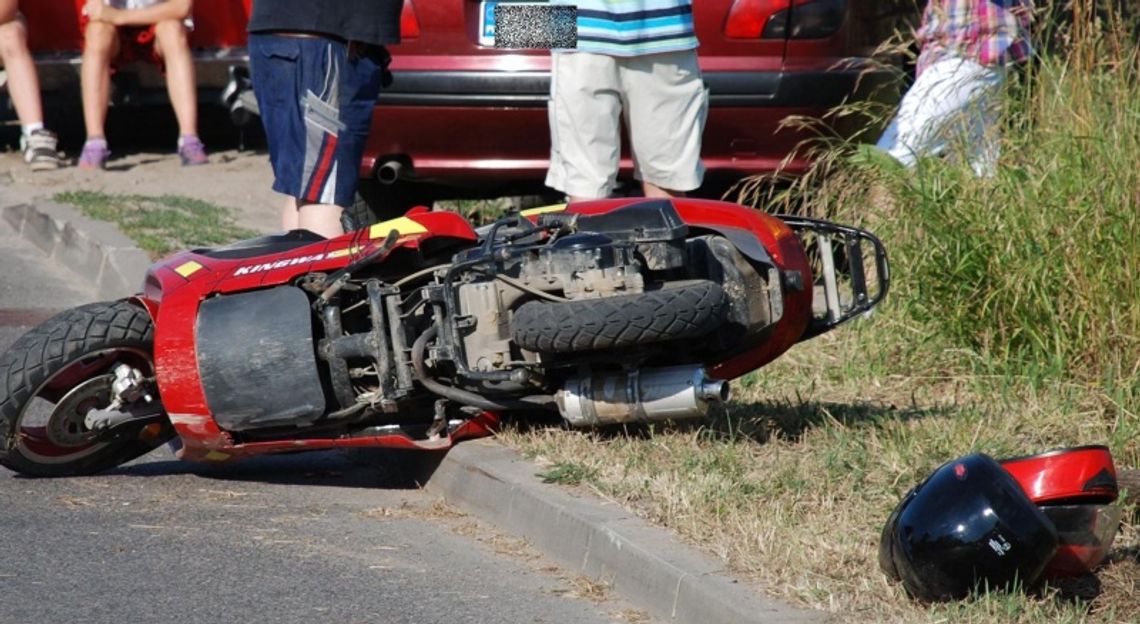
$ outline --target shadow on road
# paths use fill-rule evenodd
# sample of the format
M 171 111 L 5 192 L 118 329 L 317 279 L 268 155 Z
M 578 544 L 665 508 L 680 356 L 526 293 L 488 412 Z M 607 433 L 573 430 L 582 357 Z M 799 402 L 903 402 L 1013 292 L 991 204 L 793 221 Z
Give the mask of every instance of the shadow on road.
M 444 452 L 422 452 L 382 449 L 355 449 L 347 451 L 317 451 L 289 454 L 260 456 L 225 464 L 204 464 L 177 460 L 164 448 L 138 461 L 101 474 L 101 476 L 150 477 L 181 475 L 192 475 L 207 479 L 226 481 L 259 482 L 275 484 L 357 488 L 418 489 L 428 480 L 445 456 Z

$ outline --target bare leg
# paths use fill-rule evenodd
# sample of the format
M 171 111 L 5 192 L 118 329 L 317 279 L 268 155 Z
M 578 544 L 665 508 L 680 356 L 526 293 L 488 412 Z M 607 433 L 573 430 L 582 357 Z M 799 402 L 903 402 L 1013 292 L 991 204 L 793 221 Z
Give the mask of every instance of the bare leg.
M 642 184 L 644 196 L 648 198 L 663 198 L 684 197 L 686 192 L 668 190 L 643 180 Z
M 340 219 L 343 210 L 340 206 L 323 204 L 302 204 L 298 211 L 298 224 L 301 229 L 307 229 L 328 238 L 332 238 L 345 234 Z
M 306 229 L 330 239 L 344 234 L 340 219 L 343 210 L 340 206 L 321 204 L 308 204 L 299 202 L 296 198 L 286 197 L 282 213 L 282 226 L 285 231 L 297 229 Z
M 197 135 L 197 95 L 195 70 L 187 38 L 186 30 L 181 20 L 166 20 L 155 25 L 156 49 L 163 59 L 165 64 L 167 89 L 179 127 L 181 135 Z
M 0 56 L 8 75 L 8 91 L 16 110 L 20 123 L 24 126 L 43 122 L 42 106 L 37 73 L 26 43 L 26 30 L 24 24 L 18 18 L 0 25 Z M 0 20 L 4 11 L 0 9 Z
M 643 195 L 648 198 L 666 198 L 685 197 L 686 193 L 682 191 L 675 191 L 663 188 L 648 182 L 642 181 Z M 593 200 L 600 198 L 576 196 L 571 195 L 569 198 L 570 203 Z
M 92 21 L 87 25 L 81 69 L 81 88 L 85 127 L 88 140 L 105 137 L 104 130 L 110 91 L 110 70 L 111 60 L 118 54 L 119 41 L 116 27 L 104 22 Z
M 298 221 L 299 212 L 296 198 L 288 196 L 286 196 L 282 207 L 281 220 L 283 230 L 287 231 L 291 231 L 299 228 L 299 219 Z

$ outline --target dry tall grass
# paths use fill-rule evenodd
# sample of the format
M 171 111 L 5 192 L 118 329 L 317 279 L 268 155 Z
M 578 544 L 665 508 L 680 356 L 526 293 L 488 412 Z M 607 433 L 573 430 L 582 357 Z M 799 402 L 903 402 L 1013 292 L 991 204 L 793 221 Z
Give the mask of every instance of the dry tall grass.
M 926 161 L 914 172 L 901 172 L 851 158 L 855 145 L 822 142 L 816 171 L 771 195 L 761 183 L 743 190 L 771 211 L 797 210 L 866 226 L 881 236 L 892 254 L 893 293 L 874 317 L 797 347 L 773 365 L 738 382 L 738 400 L 715 421 L 700 428 L 657 431 L 645 437 L 554 432 L 505 433 L 504 438 L 552 467 L 552 474 L 569 474 L 711 551 L 762 589 L 794 602 L 849 615 L 855 621 L 1115 622 L 1140 620 L 1135 588 L 1140 578 L 1140 538 L 1130 509 L 1110 562 L 1094 577 L 1026 592 L 984 594 L 953 604 L 929 606 L 914 603 L 879 572 L 874 556 L 881 524 L 902 493 L 945 460 L 978 450 L 998 457 L 1075 444 L 1108 443 L 1122 466 L 1140 466 L 1140 72 L 1140 45 L 1119 11 L 1088 0 L 1041 8 L 1043 16 L 1067 15 L 1072 23 L 1043 27 L 1042 55 L 1009 86 L 1001 169 L 993 179 L 979 180 L 954 161 Z

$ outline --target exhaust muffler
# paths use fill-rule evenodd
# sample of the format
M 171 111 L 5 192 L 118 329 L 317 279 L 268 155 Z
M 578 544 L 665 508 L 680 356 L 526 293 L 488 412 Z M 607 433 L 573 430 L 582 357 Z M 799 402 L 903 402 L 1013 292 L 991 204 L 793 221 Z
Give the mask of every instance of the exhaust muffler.
M 638 369 L 621 373 L 596 374 L 569 379 L 562 390 L 556 392 L 556 399 L 560 412 L 570 425 L 577 427 L 592 427 L 611 424 L 665 422 L 699 417 L 706 414 L 710 403 L 727 401 L 731 395 L 728 381 L 707 379 L 705 368 L 698 366 L 678 366 L 665 368 Z
M 399 181 L 408 177 L 409 173 L 401 162 L 397 160 L 388 160 L 383 162 L 376 168 L 375 175 L 378 182 L 385 185 L 392 185 Z

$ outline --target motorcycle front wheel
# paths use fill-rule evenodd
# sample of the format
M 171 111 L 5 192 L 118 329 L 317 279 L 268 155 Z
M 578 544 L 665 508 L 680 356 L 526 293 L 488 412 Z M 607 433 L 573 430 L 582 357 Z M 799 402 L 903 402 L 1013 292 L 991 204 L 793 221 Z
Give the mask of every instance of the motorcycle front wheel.
M 18 339 L 0 359 L 0 465 L 28 476 L 53 477 L 94 474 L 110 469 L 154 449 L 173 436 L 173 429 L 167 421 L 127 423 L 101 435 L 88 430 L 84 421 L 89 410 L 110 406 L 115 367 L 120 364 L 128 365 L 153 378 L 153 323 L 145 310 L 126 301 L 89 304 L 58 314 Z

